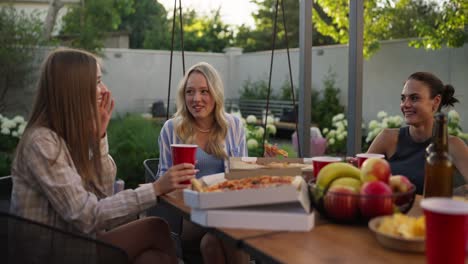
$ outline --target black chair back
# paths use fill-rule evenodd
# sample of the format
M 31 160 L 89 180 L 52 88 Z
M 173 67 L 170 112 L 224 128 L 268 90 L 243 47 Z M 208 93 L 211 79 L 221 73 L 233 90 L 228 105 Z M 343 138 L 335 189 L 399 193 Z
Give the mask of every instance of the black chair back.
M 9 210 L 10 201 L 12 188 L 12 176 L 2 176 L 4 177 L 0 177 L 0 211 L 3 212 L 8 212 Z
M 182 258 L 182 245 L 181 239 L 182 225 L 183 217 L 175 213 L 169 208 L 163 204 L 157 204 L 157 205 L 147 210 L 147 216 L 156 216 L 165 219 L 168 223 L 171 229 L 171 234 L 173 239 L 176 243 L 177 257 Z M 159 160 L 158 158 L 144 160 L 143 164 L 145 168 L 145 176 L 146 182 L 153 182 L 158 179 L 157 172 L 158 172 Z
M 112 264 L 125 264 L 129 263 L 128 255 L 121 249 L 86 236 L 68 232 L 33 221 L 4 212 L 0 212 L 0 248 L 2 259 L 6 259 L 8 263 L 22 264 L 24 263 L 75 264 L 81 263 Z

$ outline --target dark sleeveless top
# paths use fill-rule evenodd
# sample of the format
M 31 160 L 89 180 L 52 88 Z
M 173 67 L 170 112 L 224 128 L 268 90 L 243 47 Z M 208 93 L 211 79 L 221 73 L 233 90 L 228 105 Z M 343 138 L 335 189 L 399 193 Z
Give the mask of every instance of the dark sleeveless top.
M 395 154 L 388 159 L 391 167 L 392 174 L 395 175 L 401 174 L 407 176 L 412 183 L 416 185 L 416 194 L 423 194 L 424 179 L 425 151 L 431 140 L 431 138 L 423 142 L 417 142 L 413 141 L 410 135 L 408 126 L 405 127 L 401 127 L 399 131 L 397 146 Z

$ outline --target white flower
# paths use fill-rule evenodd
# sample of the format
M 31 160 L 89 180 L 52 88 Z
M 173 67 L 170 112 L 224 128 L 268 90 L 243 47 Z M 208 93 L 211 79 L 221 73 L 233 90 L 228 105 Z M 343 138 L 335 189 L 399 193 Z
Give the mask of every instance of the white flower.
M 258 147 L 258 143 L 256 139 L 250 139 L 247 141 L 247 145 L 248 149 L 256 149 Z
M 328 134 L 328 136 L 333 137 L 335 137 L 336 133 L 336 131 L 335 130 L 331 130 Z
M 328 128 L 324 128 L 322 131 L 322 132 L 325 136 L 329 131 L 329 129 Z
M 460 117 L 457 111 L 455 110 L 450 110 L 448 113 L 448 118 L 451 119 L 458 119 L 459 121 Z
M 5 128 L 11 129 L 15 127 L 16 127 L 16 122 L 13 121 L 6 118 L 3 121 L 2 125 L 1 126 L 2 129 Z
M 266 129 L 267 127 L 267 132 L 270 134 L 275 135 L 277 131 L 276 128 L 276 126 L 272 124 L 267 124 Z
M 257 127 L 257 130 L 254 132 L 256 137 L 258 138 L 263 137 L 263 136 L 265 132 L 263 127 Z
M 17 131 L 14 131 L 10 134 L 14 137 L 19 137 L 19 135 Z
M 6 127 L 2 127 L 1 132 L 1 134 L 8 135 L 10 135 L 10 129 Z
M 375 120 L 371 120 L 369 123 L 369 129 L 373 130 L 374 129 L 379 127 L 379 123 Z
M 401 127 L 403 120 L 403 118 L 401 116 L 397 115 L 398 116 L 394 116 L 394 120 L 393 120 L 396 127 Z
M 27 124 L 28 123 L 24 123 L 22 124 L 18 127 L 18 131 L 17 131 L 20 136 L 22 135 L 24 131 Z
M 243 125 L 246 125 L 246 121 L 242 116 L 240 119 Z
M 336 122 L 344 119 L 344 115 L 345 114 L 342 113 L 338 114 L 334 116 L 333 115 L 332 122 Z
M 343 141 L 344 139 L 344 134 L 342 133 L 338 135 L 337 138 L 338 141 Z
M 256 124 L 257 120 L 256 116 L 252 115 L 248 115 L 250 116 L 247 116 L 246 122 L 249 124 Z
M 377 115 L 377 116 L 379 119 L 383 119 L 383 118 L 387 117 L 387 113 L 384 111 L 379 111 Z
M 275 117 L 271 115 L 270 115 L 268 116 L 267 117 L 267 124 L 273 124 L 275 121 Z
M 16 116 L 11 120 L 13 121 L 19 124 L 19 123 L 23 123 L 25 121 L 23 117 L 18 115 Z
M 336 139 L 332 138 L 328 140 L 328 142 L 330 145 L 334 145 L 335 144 L 335 140 Z

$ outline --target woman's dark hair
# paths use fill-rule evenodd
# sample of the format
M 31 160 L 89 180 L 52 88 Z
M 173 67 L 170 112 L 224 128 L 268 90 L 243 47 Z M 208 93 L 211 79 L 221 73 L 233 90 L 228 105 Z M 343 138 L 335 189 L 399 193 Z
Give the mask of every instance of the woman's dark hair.
M 431 99 L 438 95 L 441 95 L 441 103 L 438 110 L 440 110 L 442 107 L 453 106 L 460 101 L 453 96 L 455 91 L 454 87 L 449 84 L 444 84 L 438 77 L 431 73 L 427 72 L 415 72 L 408 77 L 408 80 L 412 79 L 415 80 L 420 81 L 426 84 L 430 89 Z

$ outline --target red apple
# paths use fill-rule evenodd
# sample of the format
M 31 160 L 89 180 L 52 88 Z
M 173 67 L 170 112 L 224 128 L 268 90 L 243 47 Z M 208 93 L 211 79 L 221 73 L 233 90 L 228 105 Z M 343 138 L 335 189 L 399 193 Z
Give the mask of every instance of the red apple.
M 364 218 L 369 219 L 373 217 L 392 214 L 393 212 L 392 190 L 389 185 L 381 181 L 374 181 L 365 183 L 361 188 L 360 195 L 361 193 L 359 205 L 361 213 Z
M 324 198 L 324 206 L 328 216 L 336 220 L 341 221 L 350 221 L 355 220 L 359 212 L 359 199 L 358 192 L 353 187 L 345 186 L 336 186 L 334 187 L 330 187 L 326 194 Z
M 395 204 L 398 206 L 404 205 L 409 203 L 413 197 L 413 193 L 407 193 L 414 188 L 413 185 L 406 176 L 400 175 L 394 175 L 396 176 L 391 176 L 389 180 L 390 187 L 391 187 L 393 192 L 397 194 L 395 198 Z
M 409 180 L 406 176 L 400 175 L 393 175 L 395 176 L 391 176 L 389 180 L 389 184 L 392 189 L 393 192 L 398 193 L 403 193 L 408 191 L 412 189 L 413 187 L 412 183 Z
M 370 158 L 365 160 L 361 168 L 361 180 L 364 184 L 366 182 L 377 181 L 381 181 L 388 184 L 391 173 L 390 165 L 385 159 L 377 158 Z

